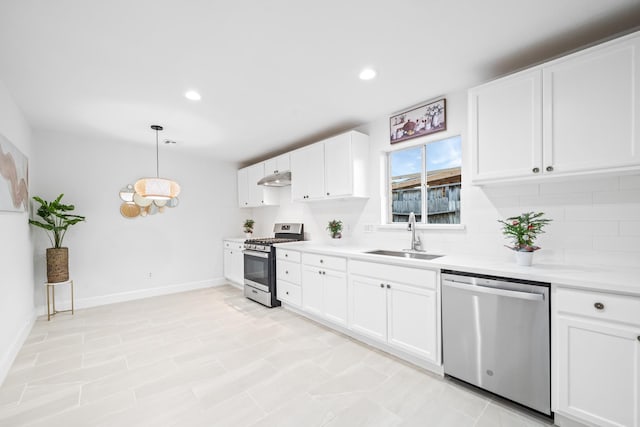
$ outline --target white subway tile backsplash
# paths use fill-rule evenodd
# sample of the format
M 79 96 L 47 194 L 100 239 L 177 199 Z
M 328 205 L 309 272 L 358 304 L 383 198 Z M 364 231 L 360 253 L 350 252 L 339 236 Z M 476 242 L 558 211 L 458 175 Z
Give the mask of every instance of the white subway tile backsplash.
M 580 248 L 565 248 L 565 262 L 570 265 L 600 265 L 612 267 L 623 267 L 636 266 L 638 262 L 638 252 L 625 252 L 611 251 L 587 250 Z
M 606 191 L 617 190 L 619 187 L 619 178 L 615 177 L 604 177 L 600 178 L 580 179 L 573 179 L 566 181 L 553 182 L 540 184 L 540 194 L 561 194 L 584 193 L 588 193 L 596 191 Z
M 638 221 L 624 221 L 620 222 L 619 227 L 620 228 L 619 233 L 622 236 L 640 236 L 640 220 Z
M 619 235 L 619 223 L 616 221 L 572 221 L 568 219 L 563 222 L 551 223 L 549 227 L 550 229 L 549 233 L 559 233 L 565 235 L 583 235 L 594 236 L 598 235 L 611 236 L 615 236 Z
M 626 236 L 595 236 L 593 245 L 594 249 L 601 251 L 633 252 L 638 253 L 640 247 L 640 243 L 636 237 Z
M 627 205 L 615 204 L 599 204 L 588 207 L 582 206 L 568 206 L 564 209 L 567 220 L 582 221 L 622 221 L 637 220 L 640 216 L 640 204 L 631 204 Z
M 593 194 L 590 192 L 576 192 L 572 193 L 567 193 L 543 194 L 536 196 L 521 196 L 520 201 L 521 205 L 542 205 L 555 206 L 578 205 L 590 205 L 593 201 Z
M 609 191 L 599 192 L 593 192 L 593 203 L 596 204 L 614 203 L 625 204 L 640 203 L 640 189 L 636 189 L 632 190 Z
M 640 175 L 627 175 L 629 176 L 624 176 L 620 177 L 620 189 L 622 190 L 635 189 L 640 189 Z

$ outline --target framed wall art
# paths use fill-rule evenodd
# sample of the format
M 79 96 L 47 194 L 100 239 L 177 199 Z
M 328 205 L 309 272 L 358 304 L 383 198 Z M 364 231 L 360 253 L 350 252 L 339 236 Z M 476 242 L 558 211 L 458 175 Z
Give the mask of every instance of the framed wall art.
M 28 210 L 29 197 L 28 188 L 28 159 L 18 148 L 5 137 L 0 134 L 0 211 L 19 212 L 23 212 Z
M 395 115 L 390 118 L 390 143 L 393 144 L 415 138 L 446 130 L 446 98 L 437 100 L 405 112 Z

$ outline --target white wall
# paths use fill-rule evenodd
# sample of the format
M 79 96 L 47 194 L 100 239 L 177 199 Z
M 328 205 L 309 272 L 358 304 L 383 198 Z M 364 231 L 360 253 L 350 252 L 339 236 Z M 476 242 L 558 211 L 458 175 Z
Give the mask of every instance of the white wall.
M 527 184 L 482 189 L 470 185 L 470 149 L 467 137 L 467 103 L 466 90 L 447 95 L 447 131 L 442 132 L 391 146 L 389 142 L 388 117 L 384 117 L 358 128 L 370 136 L 370 174 L 371 196 L 368 201 L 334 201 L 310 203 L 294 203 L 290 201 L 290 186 L 280 190 L 281 207 L 256 208 L 252 211 L 258 226 L 256 235 L 271 232 L 268 228 L 274 221 L 293 220 L 304 222 L 310 240 L 329 241 L 325 223 L 334 218 L 340 219 L 346 224 L 345 243 L 377 247 L 402 249 L 408 247 L 410 238 L 408 231 L 380 228 L 372 233 L 365 233 L 365 225 L 379 225 L 381 220 L 382 192 L 380 184 L 384 171 L 381 165 L 382 153 L 456 135 L 462 135 L 463 149 L 462 221 L 465 225 L 465 230 L 420 230 L 420 235 L 428 251 L 438 253 L 463 253 L 488 255 L 509 259 L 514 254 L 503 245 L 509 242 L 503 238 L 497 220 L 528 211 L 544 211 L 553 221 L 537 242 L 543 249 L 536 253 L 536 262 L 560 263 L 617 266 L 635 266 L 640 258 L 640 246 L 636 243 L 640 236 L 640 175 L 591 179 L 578 179 L 561 183 Z
M 116 140 L 98 139 L 94 136 L 76 135 L 48 132 L 36 132 L 34 136 L 35 170 L 31 192 L 49 200 L 64 192 L 63 202 L 76 205 L 75 213 L 86 216 L 88 220 L 70 228 L 64 242 L 70 252 L 70 276 L 74 280 L 77 306 L 89 306 L 211 285 L 223 281 L 222 238 L 241 228 L 242 218 L 236 199 L 236 165 L 198 156 L 182 154 L 180 146 L 160 146 L 160 171 L 162 176 L 174 179 L 181 185 L 180 205 L 161 214 L 131 219 L 121 217 L 118 190 L 142 176 L 155 176 L 155 150 L 154 135 L 150 132 L 148 145 L 134 146 Z M 36 284 L 45 280 L 45 248 L 51 246 L 43 231 L 38 230 L 35 252 L 35 268 Z M 43 305 L 44 294 L 39 292 L 35 295 L 37 306 Z
M 18 351 L 31 328 L 34 319 L 33 298 L 32 246 L 28 221 L 28 213 L 0 212 L 0 285 L 0 384 L 1 384 Z M 28 157 L 30 170 L 33 171 L 33 161 L 30 128 L 2 82 L 0 82 L 0 132 Z

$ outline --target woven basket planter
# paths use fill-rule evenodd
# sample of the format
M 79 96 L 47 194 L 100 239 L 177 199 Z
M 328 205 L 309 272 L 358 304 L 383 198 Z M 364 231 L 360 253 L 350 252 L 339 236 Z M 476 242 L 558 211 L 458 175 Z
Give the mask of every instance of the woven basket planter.
M 47 280 L 49 283 L 64 282 L 69 280 L 68 255 L 68 248 L 64 247 L 64 248 L 46 248 L 47 274 Z

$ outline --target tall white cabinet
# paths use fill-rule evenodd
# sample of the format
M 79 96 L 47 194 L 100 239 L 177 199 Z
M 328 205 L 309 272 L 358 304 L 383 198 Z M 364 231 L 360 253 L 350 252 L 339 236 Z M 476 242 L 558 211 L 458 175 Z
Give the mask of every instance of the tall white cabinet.
M 469 123 L 472 158 L 472 180 L 474 184 L 487 184 L 499 182 L 546 179 L 556 177 L 623 172 L 640 170 L 640 64 L 640 33 L 635 33 L 566 56 L 474 88 L 469 91 Z

